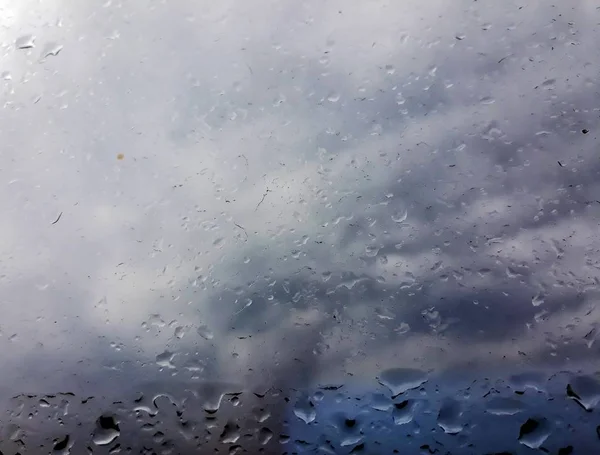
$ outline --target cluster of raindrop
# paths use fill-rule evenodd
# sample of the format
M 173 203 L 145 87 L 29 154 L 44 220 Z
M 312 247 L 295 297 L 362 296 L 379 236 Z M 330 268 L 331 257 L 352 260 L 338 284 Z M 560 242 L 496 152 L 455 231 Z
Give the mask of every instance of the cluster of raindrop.
M 148 383 L 139 387 L 135 395 L 108 403 L 101 397 L 79 397 L 72 393 L 60 393 L 52 395 L 19 395 L 11 398 L 11 409 L 4 415 L 0 448 L 1 453 L 48 453 L 65 455 L 78 453 L 141 454 L 206 453 L 240 454 L 244 453 L 323 454 L 418 453 L 455 453 L 474 454 L 525 453 L 528 448 L 554 454 L 594 453 L 600 443 L 600 425 L 594 409 L 600 401 L 600 381 L 593 375 L 559 373 L 548 377 L 538 373 L 523 373 L 500 379 L 435 378 L 423 371 L 406 368 L 393 368 L 381 372 L 378 377 L 379 385 L 333 384 L 316 387 L 311 390 L 249 390 L 235 384 L 215 382 Z
M 181 382 L 171 381 L 167 383 L 150 383 L 140 386 L 135 394 L 107 403 L 104 397 L 79 397 L 72 393 L 61 393 L 54 395 L 19 395 L 12 398 L 10 410 L 6 413 L 3 438 L 0 442 L 0 453 L 28 453 L 35 452 L 67 455 L 79 453 L 126 454 L 221 453 L 226 454 L 249 453 L 271 453 L 283 442 L 289 439 L 289 432 L 282 423 L 285 418 L 285 406 L 288 400 L 281 391 L 273 389 L 265 392 L 246 390 L 238 385 L 218 382 Z
M 351 386 L 324 387 L 311 396 L 304 392 L 297 395 L 292 412 L 297 419 L 292 436 L 293 449 L 289 453 L 324 453 L 337 454 L 372 453 L 509 454 L 524 453 L 525 448 L 556 454 L 591 453 L 600 446 L 600 426 L 591 412 L 600 400 L 600 383 L 594 376 L 584 375 L 558 374 L 548 377 L 538 373 L 521 373 L 502 379 L 491 380 L 486 378 L 469 381 L 457 379 L 435 380 L 423 371 L 406 368 L 395 368 L 382 371 L 377 379 L 386 390 L 374 392 Z

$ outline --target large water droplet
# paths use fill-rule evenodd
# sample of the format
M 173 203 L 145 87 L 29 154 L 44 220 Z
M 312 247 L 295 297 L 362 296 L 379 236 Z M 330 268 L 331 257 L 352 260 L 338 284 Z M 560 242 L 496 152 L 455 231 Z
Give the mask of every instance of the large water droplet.
M 166 324 L 159 314 L 151 314 L 147 322 L 148 325 L 154 326 L 160 328 L 164 327 Z
M 42 60 L 50 56 L 55 56 L 59 54 L 63 48 L 64 47 L 60 44 L 54 42 L 50 42 L 45 45 L 41 53 L 40 57 Z
M 294 406 L 293 411 L 296 416 L 307 424 L 313 422 L 316 418 L 316 411 L 312 402 L 312 401 L 305 397 L 300 397 L 296 402 Z
M 364 453 L 365 447 L 365 443 L 361 443 L 357 445 L 349 452 L 352 455 L 356 454 L 360 454 Z
M 532 305 L 535 307 L 537 307 L 543 304 L 545 300 L 544 299 L 543 295 L 539 294 L 536 294 L 536 295 L 532 297 Z
M 575 376 L 567 386 L 567 396 L 572 398 L 586 410 L 590 411 L 597 405 L 600 400 L 600 383 L 594 378 L 587 376 Z
M 392 396 L 395 397 L 409 390 L 414 389 L 419 387 L 427 381 L 427 377 L 426 373 L 420 370 L 407 368 L 394 368 L 383 371 L 380 375 L 378 379 L 380 383 L 388 388 L 392 392 Z
M 273 432 L 268 428 L 264 427 L 260 430 L 259 435 L 259 440 L 262 445 L 266 445 L 273 437 Z
M 524 410 L 525 408 L 523 404 L 518 400 L 512 398 L 502 397 L 494 397 L 487 402 L 486 411 L 491 414 L 496 415 L 514 415 Z
M 99 445 L 107 445 L 113 442 L 120 434 L 120 430 L 118 425 L 113 415 L 103 415 L 96 421 L 96 428 L 94 432 L 93 439 L 94 444 Z
M 336 429 L 336 433 L 340 435 L 339 443 L 341 447 L 353 446 L 360 442 L 364 437 L 362 425 L 361 421 L 358 416 L 351 416 L 343 412 L 338 412 L 331 418 L 332 427 Z
M 454 399 L 450 398 L 445 400 L 440 409 L 437 422 L 440 427 L 448 434 L 456 434 L 463 430 L 463 425 L 461 421 L 462 411 L 462 406 L 460 402 Z
M 176 366 L 172 363 L 173 357 L 174 359 L 175 354 L 169 351 L 165 351 L 162 353 L 157 355 L 156 358 L 156 364 L 164 368 L 174 369 L 175 367 Z
M 220 436 L 221 442 L 227 444 L 231 444 L 237 442 L 240 437 L 240 428 L 236 423 L 228 422 L 225 426 Z
M 402 211 L 398 212 L 391 216 L 392 220 L 397 223 L 401 223 L 405 221 L 406 221 L 408 214 L 407 210 Z
M 220 391 L 215 388 L 212 388 L 208 391 L 203 407 L 206 413 L 211 414 L 215 414 L 219 409 L 223 398 L 225 394 L 221 391 Z
M 335 92 L 331 92 L 327 98 L 328 101 L 334 103 L 338 101 L 339 101 L 340 97 L 339 93 Z
M 15 47 L 18 49 L 26 49 L 33 48 L 35 45 L 35 36 L 31 34 L 21 36 L 15 40 Z
M 253 409 L 253 414 L 254 420 L 255 418 L 257 422 L 262 423 L 266 421 L 271 417 L 271 412 L 264 408 L 262 408 L 257 407 Z
M 70 453 L 69 449 L 72 444 L 69 444 L 70 439 L 69 435 L 64 436 L 66 437 L 56 440 L 55 440 L 54 444 L 53 451 L 55 455 L 64 454 L 66 455 Z
M 533 449 L 539 448 L 550 435 L 551 428 L 549 423 L 545 418 L 537 419 L 530 418 L 521 426 L 518 440 L 522 444 Z
M 545 382 L 545 377 L 541 373 L 537 372 L 525 372 L 510 376 L 509 380 L 510 384 L 514 387 L 515 391 L 522 393 L 529 388 L 539 391 L 545 390 L 542 384 Z
M 203 324 L 199 325 L 196 331 L 201 337 L 205 339 L 210 341 L 214 338 L 214 334 L 213 333 L 209 328 L 209 327 Z
M 417 403 L 415 400 L 406 400 L 399 403 L 395 403 L 393 413 L 392 413 L 394 424 L 398 425 L 402 425 L 410 423 L 414 417 L 414 411 L 416 407 Z
M 372 408 L 381 411 L 387 411 L 392 408 L 393 404 L 389 397 L 381 393 L 372 394 L 371 405 Z
M 182 339 L 185 335 L 186 331 L 186 327 L 181 326 L 177 326 L 174 331 L 174 336 L 179 339 Z

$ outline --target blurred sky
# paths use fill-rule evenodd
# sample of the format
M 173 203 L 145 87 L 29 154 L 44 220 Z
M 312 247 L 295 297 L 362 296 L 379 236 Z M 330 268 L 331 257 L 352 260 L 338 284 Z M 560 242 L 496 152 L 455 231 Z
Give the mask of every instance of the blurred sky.
M 596 2 L 376 1 L 206 1 L 90 2 L 4 0 L 0 2 L 0 181 L 5 188 L 0 194 L 0 271 L 2 395 L 64 391 L 110 395 L 150 380 L 172 381 L 206 379 L 238 382 L 250 387 L 297 386 L 352 378 L 375 382 L 380 370 L 400 366 L 432 371 L 590 368 L 597 356 L 600 186 L 597 146 L 600 11 Z

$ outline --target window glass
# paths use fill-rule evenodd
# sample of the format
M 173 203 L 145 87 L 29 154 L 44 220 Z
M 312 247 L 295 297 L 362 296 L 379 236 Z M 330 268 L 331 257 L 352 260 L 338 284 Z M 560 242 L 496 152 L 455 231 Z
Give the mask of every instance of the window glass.
M 0 252 L 2 453 L 332 453 L 534 453 L 595 453 L 599 431 L 596 407 L 600 398 L 597 376 L 600 184 L 597 146 L 600 10 L 596 2 L 387 1 L 383 0 L 125 1 L 3 0 L 0 5 L 0 195 Z

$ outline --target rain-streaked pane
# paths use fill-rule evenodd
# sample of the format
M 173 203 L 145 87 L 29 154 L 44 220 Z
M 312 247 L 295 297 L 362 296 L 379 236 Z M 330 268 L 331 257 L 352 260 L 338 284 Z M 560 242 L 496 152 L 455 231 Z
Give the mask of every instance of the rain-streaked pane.
M 0 3 L 0 198 L 0 303 L 2 453 L 334 453 L 597 453 L 599 444 L 598 307 L 600 277 L 598 107 L 600 8 L 596 2 L 369 1 L 309 0 L 98 2 L 7 0 Z

